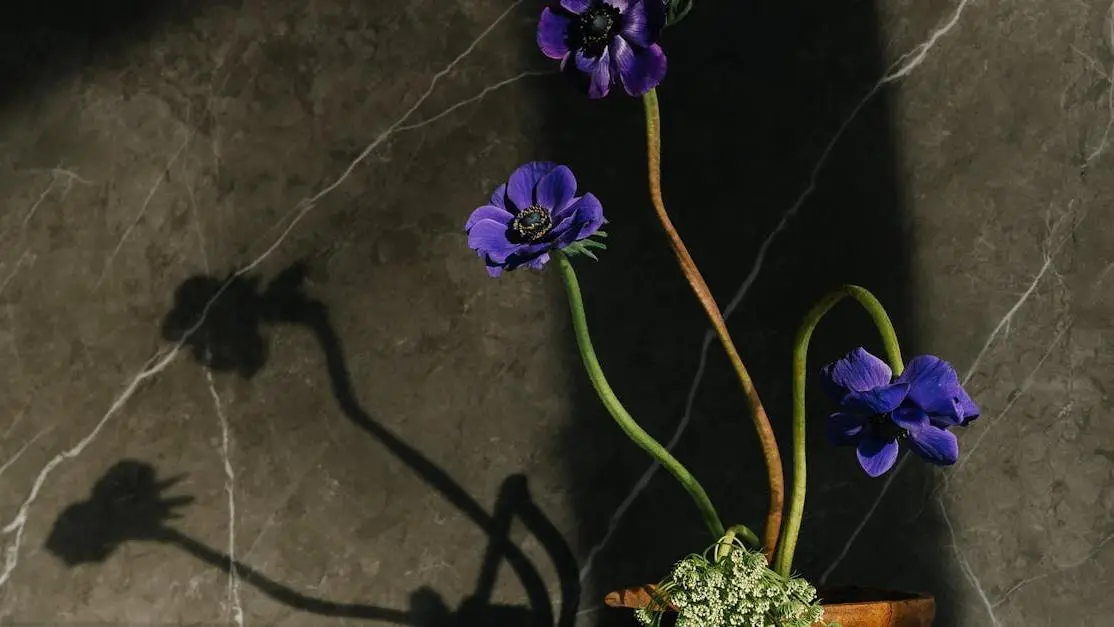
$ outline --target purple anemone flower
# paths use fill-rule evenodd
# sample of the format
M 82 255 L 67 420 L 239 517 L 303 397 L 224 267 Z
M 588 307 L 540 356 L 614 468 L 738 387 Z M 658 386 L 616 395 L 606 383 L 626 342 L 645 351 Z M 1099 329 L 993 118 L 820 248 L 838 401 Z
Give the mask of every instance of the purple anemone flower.
M 842 410 L 831 415 L 828 424 L 829 439 L 838 444 L 856 445 L 859 462 L 868 475 L 876 477 L 886 473 L 895 464 L 899 451 L 899 442 L 905 442 L 915 453 L 935 464 L 952 465 L 958 460 L 958 444 L 955 435 L 948 431 L 948 427 L 965 425 L 979 416 L 979 409 L 963 388 L 955 370 L 949 363 L 932 355 L 914 357 L 900 376 L 894 379 L 889 365 L 862 348 L 857 348 L 845 356 L 822 369 L 822 385 L 839 404 Z
M 607 95 L 611 87 L 618 82 L 630 96 L 641 96 L 658 85 L 666 73 L 666 58 L 662 49 L 656 42 L 665 24 L 665 3 L 660 0 L 560 0 L 558 5 L 543 10 L 538 27 L 537 40 L 539 47 L 548 58 L 561 60 L 563 70 L 571 60 L 576 69 L 589 77 L 588 95 L 592 98 L 601 98 Z
M 491 197 L 490 203 L 474 210 L 465 225 L 470 247 L 485 260 L 489 274 L 496 278 L 505 270 L 513 270 L 524 265 L 539 270 L 549 261 L 549 251 L 562 249 L 596 234 L 605 221 L 601 203 L 592 193 L 576 196 L 577 181 L 568 167 L 547 162 L 531 162 L 520 167 L 512 173 L 507 183 L 499 186 Z

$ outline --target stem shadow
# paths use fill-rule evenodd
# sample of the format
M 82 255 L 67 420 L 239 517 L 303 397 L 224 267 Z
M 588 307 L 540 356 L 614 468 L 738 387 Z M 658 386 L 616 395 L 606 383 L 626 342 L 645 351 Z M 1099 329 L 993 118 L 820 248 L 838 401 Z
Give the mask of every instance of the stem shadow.
M 181 476 L 159 481 L 154 466 L 134 459 L 120 461 L 95 483 L 90 498 L 67 507 L 56 521 L 45 547 L 69 566 L 103 562 L 125 541 L 146 541 L 176 546 L 202 561 L 230 573 L 234 567 L 241 580 L 276 601 L 295 609 L 323 616 L 369 619 L 420 627 L 545 626 L 573 627 L 580 596 L 577 561 L 562 535 L 531 497 L 526 476 L 517 473 L 505 479 L 491 514 L 442 468 L 384 426 L 364 409 L 356 396 L 340 342 L 324 303 L 307 297 L 302 290 L 307 266 L 298 262 L 282 272 L 263 289 L 258 278 L 234 276 L 224 281 L 212 276 L 192 276 L 176 289 L 174 309 L 164 318 L 162 332 L 166 340 L 182 342 L 203 366 L 217 372 L 237 373 L 248 380 L 260 371 L 267 361 L 267 347 L 261 328 L 264 323 L 300 325 L 313 333 L 325 357 L 332 393 L 345 416 L 388 449 L 486 534 L 488 541 L 475 588 L 455 611 L 448 607 L 437 592 L 424 587 L 412 593 L 409 611 L 364 604 L 334 602 L 305 595 L 168 526 L 179 508 L 193 502 L 192 496 L 162 497 L 163 492 L 181 480 Z M 561 595 L 556 615 L 546 584 L 536 567 L 509 535 L 516 517 L 538 541 L 557 570 Z M 491 599 L 501 565 L 506 561 L 527 592 L 526 606 L 492 604 Z

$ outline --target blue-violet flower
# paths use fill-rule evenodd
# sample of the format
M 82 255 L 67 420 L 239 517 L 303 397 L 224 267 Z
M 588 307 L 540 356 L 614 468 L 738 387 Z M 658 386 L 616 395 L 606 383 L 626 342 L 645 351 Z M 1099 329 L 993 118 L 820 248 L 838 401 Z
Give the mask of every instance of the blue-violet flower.
M 963 388 L 955 369 L 947 362 L 935 356 L 926 355 L 913 358 L 900 376 L 894 379 L 889 365 L 861 347 L 822 369 L 822 385 L 839 404 L 842 410 L 831 415 L 828 422 L 828 437 L 837 444 L 856 445 L 860 464 L 870 477 L 881 476 L 893 467 L 899 452 L 899 442 L 904 442 L 916 453 L 930 462 L 940 465 L 954 464 L 958 458 L 958 444 L 955 435 L 946 429 L 953 426 L 961 426 L 978 417 L 979 409 Z
M 538 270 L 549 260 L 549 252 L 567 247 L 596 233 L 605 221 L 601 202 L 592 193 L 576 196 L 577 182 L 569 167 L 547 162 L 531 162 L 520 167 L 511 174 L 507 183 L 499 186 L 491 196 L 490 203 L 475 209 L 468 219 L 465 228 L 468 235 L 469 247 L 485 260 L 489 274 L 496 278 L 505 270 L 513 270 L 525 265 Z
M 544 8 L 538 25 L 537 40 L 539 47 L 547 57 L 560 60 L 564 70 L 571 60 L 576 70 L 589 76 L 588 94 L 592 98 L 603 98 L 614 84 L 620 83 L 630 96 L 640 96 L 657 86 L 665 76 L 667 64 L 665 55 L 657 40 L 665 24 L 665 4 L 660 0 L 560 0 L 556 6 Z

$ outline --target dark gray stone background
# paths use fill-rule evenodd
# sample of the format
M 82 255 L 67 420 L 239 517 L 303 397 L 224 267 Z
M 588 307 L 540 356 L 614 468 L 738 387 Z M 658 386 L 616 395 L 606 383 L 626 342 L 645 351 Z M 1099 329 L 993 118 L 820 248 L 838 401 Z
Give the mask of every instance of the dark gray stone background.
M 759 525 L 765 499 L 757 451 L 739 391 L 716 345 L 700 358 L 705 324 L 652 216 L 645 187 L 641 107 L 631 98 L 592 102 L 574 92 L 532 44 L 538 2 L 365 2 L 270 0 L 19 2 L 4 7 L 0 41 L 0 370 L 0 505 L 3 551 L 0 624 L 137 624 L 334 625 L 389 619 L 416 625 L 631 625 L 629 614 L 600 608 L 607 589 L 658 580 L 676 558 L 709 542 L 681 490 L 659 472 L 608 535 L 609 521 L 649 465 L 598 406 L 578 363 L 559 280 L 552 271 L 488 279 L 460 233 L 465 216 L 521 161 L 543 158 L 567 162 L 606 205 L 612 247 L 601 264 L 580 264 L 596 346 L 619 394 L 650 430 L 666 441 L 689 415 L 677 452 L 705 482 L 726 519 Z M 734 303 L 731 327 L 787 443 L 789 344 L 801 313 L 825 290 L 846 280 L 870 287 L 890 306 L 909 355 L 931 351 L 955 362 L 985 416 L 961 434 L 964 462 L 943 472 L 911 459 L 887 480 L 862 477 L 851 452 L 822 442 L 824 401 L 814 397 L 810 452 L 812 487 L 797 567 L 810 578 L 936 593 L 941 626 L 1110 625 L 1114 463 L 1111 409 L 1114 266 L 1110 143 L 1114 106 L 1114 7 L 1082 1 L 698 2 L 689 19 L 665 35 L 671 70 L 663 88 L 666 200 L 721 304 Z M 206 314 L 212 373 L 172 338 L 208 298 L 203 275 L 222 279 L 238 269 L 247 272 Z M 864 316 L 847 305 L 825 322 L 815 341 L 815 365 L 875 337 Z M 185 283 L 194 309 L 175 307 L 175 291 Z

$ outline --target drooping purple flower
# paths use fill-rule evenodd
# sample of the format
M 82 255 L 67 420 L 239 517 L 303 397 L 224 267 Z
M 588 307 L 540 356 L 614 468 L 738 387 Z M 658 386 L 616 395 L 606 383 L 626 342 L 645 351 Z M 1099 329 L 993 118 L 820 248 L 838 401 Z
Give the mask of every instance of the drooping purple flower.
M 845 356 L 822 369 L 822 383 L 828 393 L 839 403 L 841 411 L 831 414 L 828 424 L 829 439 L 838 444 L 856 445 L 859 462 L 868 475 L 876 477 L 886 473 L 896 462 L 901 442 L 905 442 L 914 452 L 934 464 L 952 465 L 958 460 L 958 444 L 955 435 L 948 431 L 948 427 L 964 425 L 978 417 L 979 409 L 963 388 L 954 368 L 947 362 L 931 355 L 918 356 L 911 360 L 902 374 L 894 380 L 889 365 L 862 348 L 857 348 Z
M 499 186 L 491 196 L 490 203 L 474 210 L 465 226 L 470 247 L 485 261 L 489 274 L 496 278 L 505 270 L 514 270 L 524 265 L 539 270 L 549 261 L 549 251 L 563 249 L 596 233 L 605 221 L 601 203 L 592 193 L 576 196 L 577 182 L 569 167 L 547 162 L 530 162 L 516 169 L 505 184 Z
M 964 389 L 954 368 L 950 363 L 932 355 L 924 355 L 912 358 L 898 380 L 910 383 L 910 389 L 907 401 L 923 410 L 929 417 L 932 423 L 941 427 L 964 426 L 979 416 L 979 409 Z
M 576 69 L 589 77 L 588 95 L 592 98 L 603 98 L 614 84 L 620 83 L 630 96 L 641 96 L 660 83 L 666 72 L 666 57 L 657 40 L 665 24 L 665 3 L 660 0 L 560 0 L 558 4 L 544 9 L 538 25 L 537 40 L 539 47 L 546 56 L 561 61 L 562 70 L 571 62 Z

